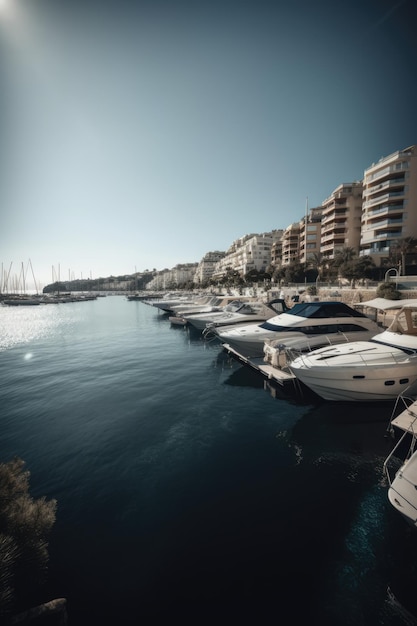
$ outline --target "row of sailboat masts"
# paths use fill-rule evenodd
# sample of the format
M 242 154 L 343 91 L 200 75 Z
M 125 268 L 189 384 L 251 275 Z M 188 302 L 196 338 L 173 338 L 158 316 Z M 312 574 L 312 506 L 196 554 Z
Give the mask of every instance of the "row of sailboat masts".
M 58 264 L 57 269 L 56 271 L 55 266 L 52 266 L 52 283 L 60 283 L 61 281 L 61 273 L 60 264 Z M 74 272 L 71 272 L 71 269 L 68 269 L 68 282 L 75 280 L 75 277 Z
M 31 260 L 29 259 L 26 265 L 22 262 L 19 273 L 12 274 L 13 261 L 7 270 L 1 263 L 0 288 L 0 293 L 3 294 L 13 293 L 20 294 L 25 294 L 27 291 L 27 282 L 29 271 L 30 269 L 36 293 L 39 293 L 39 286 L 35 277 Z
M 54 266 L 52 266 L 52 283 L 60 283 L 61 281 L 61 277 L 60 264 L 58 264 L 57 269 L 56 271 Z M 71 282 L 76 280 L 76 278 L 74 272 L 69 269 L 68 270 L 68 282 Z M 80 275 L 80 280 L 82 281 L 83 280 L 83 276 L 82 271 Z M 90 269 L 90 281 L 92 278 L 92 274 Z

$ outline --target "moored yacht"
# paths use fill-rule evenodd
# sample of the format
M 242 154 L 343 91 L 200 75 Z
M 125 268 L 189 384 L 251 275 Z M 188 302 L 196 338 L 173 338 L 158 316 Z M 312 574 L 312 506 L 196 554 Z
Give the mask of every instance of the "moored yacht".
M 414 303 L 402 307 L 396 314 L 390 326 L 367 341 L 353 341 L 343 345 L 322 348 L 298 357 L 289 363 L 290 371 L 304 384 L 325 400 L 338 401 L 374 401 L 393 400 L 411 386 L 417 382 L 417 308 Z
M 207 313 L 224 310 L 227 305 L 232 305 L 232 310 L 236 310 L 243 302 L 248 300 L 248 297 L 236 296 L 213 296 L 206 302 L 199 302 L 175 306 L 171 310 L 176 317 L 179 317 L 193 313 Z
M 207 295 L 198 297 L 194 296 L 193 297 L 184 295 L 185 296 L 168 296 L 162 299 L 158 300 L 151 300 L 147 303 L 165 312 L 172 312 L 175 307 L 190 305 L 194 305 L 197 303 L 205 303 L 212 297 Z
M 213 329 L 223 326 L 229 326 L 237 324 L 244 324 L 250 322 L 259 322 L 264 321 L 288 309 L 283 299 L 277 299 L 266 303 L 258 301 L 252 302 L 248 302 L 236 301 L 237 307 L 234 303 L 226 306 L 223 310 L 205 313 L 192 313 L 184 315 L 184 320 L 197 329 L 203 331 L 204 338 L 209 338 L 213 333 Z
M 325 337 L 339 335 L 343 336 L 344 340 L 367 339 L 378 333 L 380 329 L 376 322 L 372 320 L 367 316 L 342 302 L 329 301 L 324 302 L 298 303 L 288 310 L 261 323 L 252 323 L 247 325 L 213 328 L 214 332 L 222 343 L 226 344 L 245 357 L 262 357 L 264 353 L 264 342 L 270 340 L 277 340 L 284 344 L 287 339 L 298 339 L 305 340 L 322 337 L 324 345 L 329 342 Z

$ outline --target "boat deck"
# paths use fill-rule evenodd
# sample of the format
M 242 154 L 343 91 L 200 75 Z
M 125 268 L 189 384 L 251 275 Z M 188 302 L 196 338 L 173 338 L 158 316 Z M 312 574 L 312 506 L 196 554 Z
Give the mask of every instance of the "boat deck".
M 391 420 L 391 425 L 396 427 L 403 431 L 408 432 L 412 434 L 417 434 L 417 399 L 407 407 L 396 417 Z
M 291 373 L 265 363 L 262 357 L 245 357 L 235 350 L 228 344 L 222 344 L 225 351 L 238 360 L 246 365 L 247 365 L 258 371 L 267 378 L 276 382 L 282 386 L 286 385 L 289 383 L 295 384 L 297 381 L 296 377 Z

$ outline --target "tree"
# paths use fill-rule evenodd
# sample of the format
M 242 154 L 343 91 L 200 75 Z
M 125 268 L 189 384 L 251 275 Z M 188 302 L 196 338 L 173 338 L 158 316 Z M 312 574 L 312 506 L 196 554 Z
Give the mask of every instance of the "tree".
M 259 281 L 259 271 L 256 269 L 250 269 L 244 276 L 245 281 L 249 284 L 254 283 Z
M 354 260 L 356 256 L 356 250 L 351 247 L 345 246 L 345 247 L 337 249 L 335 253 L 334 261 L 333 265 L 336 267 L 340 267 L 340 265 L 348 263 Z
M 371 257 L 367 256 L 363 256 L 358 259 L 354 259 L 348 262 L 342 264 L 339 268 L 340 275 L 348 279 L 353 281 L 361 279 L 371 279 L 375 270 L 375 264 Z
M 320 252 L 316 252 L 311 254 L 308 259 L 305 269 L 305 274 L 308 275 L 313 271 L 312 280 L 322 280 L 324 276 L 324 272 L 327 267 L 328 269 L 327 261 Z
M 406 275 L 406 265 L 407 255 L 417 251 L 417 239 L 413 237 L 407 237 L 397 241 L 391 248 L 390 255 L 393 260 L 393 264 L 397 265 L 400 259 L 401 265 L 399 275 Z
M 305 272 L 304 265 L 297 260 L 290 263 L 282 268 L 284 271 L 284 277 L 286 282 L 300 282 L 298 283 L 304 282 L 305 276 Z
M 48 535 L 55 521 L 56 500 L 46 501 L 44 497 L 34 500 L 29 494 L 29 472 L 24 470 L 24 462 L 18 457 L 8 463 L 0 463 L 0 620 L 7 617 L 16 609 L 26 608 L 38 586 L 44 582 L 46 576 L 48 559 Z

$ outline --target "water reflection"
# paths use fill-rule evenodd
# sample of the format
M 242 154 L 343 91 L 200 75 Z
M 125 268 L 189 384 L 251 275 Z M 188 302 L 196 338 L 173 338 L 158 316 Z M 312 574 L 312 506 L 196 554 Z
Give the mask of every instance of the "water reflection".
M 18 345 L 27 343 L 47 337 L 52 336 L 58 332 L 63 332 L 75 323 L 81 318 L 82 312 L 79 307 L 67 304 L 63 306 L 44 305 L 25 307 L 12 307 L 0 306 L 0 351 L 8 350 Z

